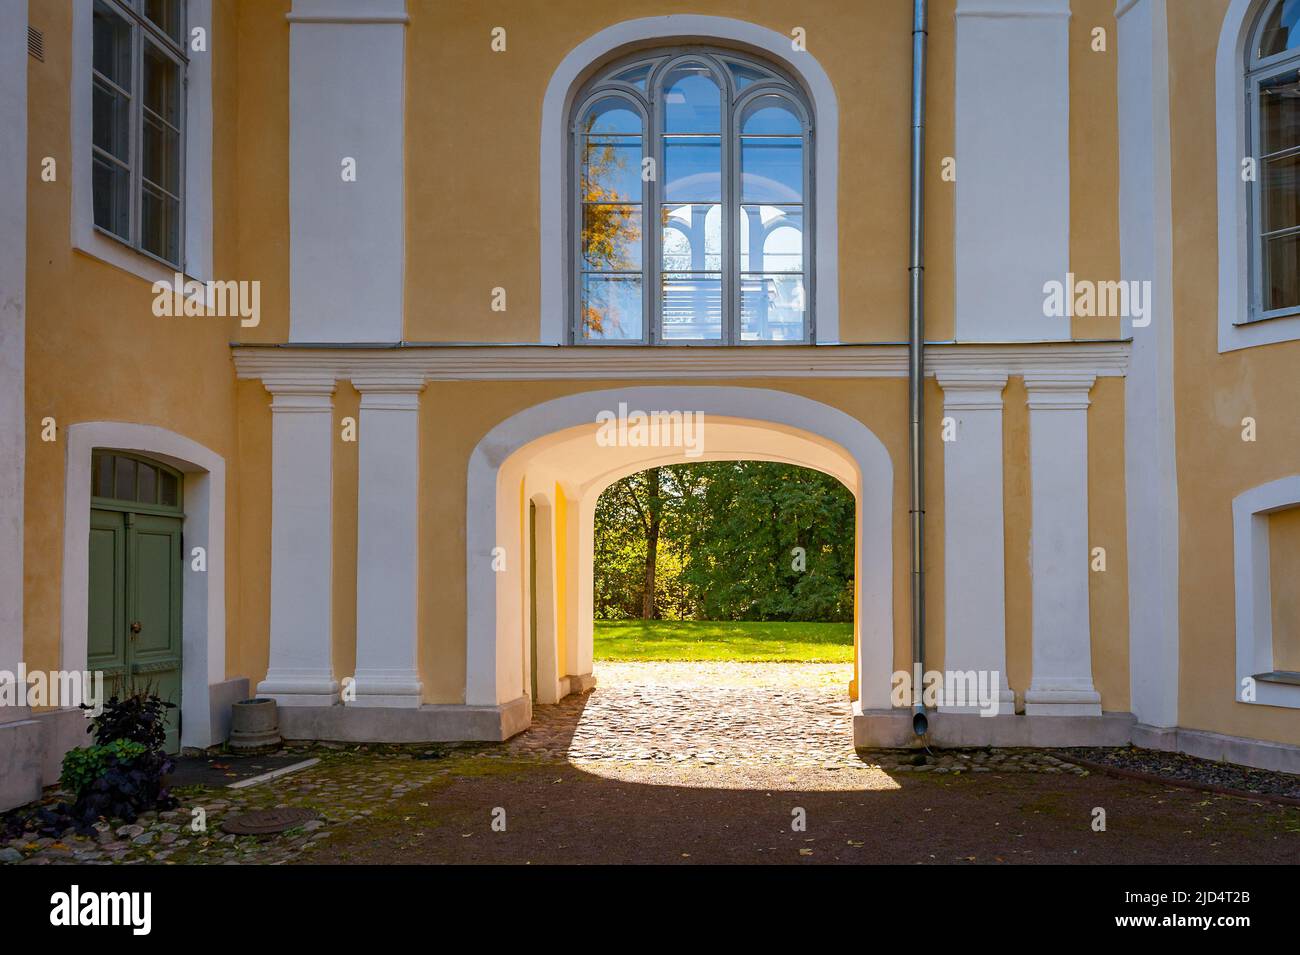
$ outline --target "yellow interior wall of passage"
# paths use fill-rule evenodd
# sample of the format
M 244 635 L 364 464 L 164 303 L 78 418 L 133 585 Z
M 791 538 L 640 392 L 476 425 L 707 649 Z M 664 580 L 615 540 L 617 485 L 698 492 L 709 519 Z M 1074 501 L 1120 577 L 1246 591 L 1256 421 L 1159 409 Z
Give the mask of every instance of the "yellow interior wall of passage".
M 243 501 L 233 472 L 237 454 L 234 375 L 227 342 L 237 333 L 238 320 L 213 318 L 162 318 L 154 316 L 151 283 L 71 248 L 71 100 L 73 3 L 32 3 L 28 22 L 45 35 L 45 61 L 28 58 L 28 211 L 26 301 L 26 395 L 24 660 L 30 668 L 56 669 L 60 664 L 63 527 L 67 427 L 79 422 L 115 421 L 157 426 L 187 437 L 223 457 L 228 465 L 226 554 L 209 558 L 226 561 L 228 623 L 227 667 L 239 658 L 238 618 L 241 570 L 234 557 L 240 546 L 238 514 Z M 235 180 L 231 159 L 237 122 L 229 93 L 235 68 L 234 8 L 219 3 L 214 11 L 210 48 L 213 59 L 213 203 L 217 212 L 213 262 L 220 273 L 232 266 Z M 39 422 L 48 415 L 58 423 L 58 441 L 42 442 Z M 44 156 L 57 160 L 57 178 L 51 183 L 39 178 Z
M 536 341 L 539 336 L 539 157 L 543 95 L 556 66 L 582 41 L 619 21 L 676 13 L 706 14 L 753 22 L 787 37 L 794 26 L 805 28 L 808 49 L 830 76 L 839 103 L 839 186 L 840 336 L 842 341 L 899 341 L 906 337 L 909 107 L 911 67 L 910 3 L 861 4 L 855 0 L 807 0 L 795 9 L 781 0 L 631 0 L 605 8 L 580 0 L 553 0 L 544 6 L 483 4 L 473 0 L 410 0 L 407 39 L 406 194 L 410 210 L 406 223 L 407 263 L 423 263 L 406 271 L 406 339 L 420 341 Z M 929 156 L 932 188 L 927 208 L 931 337 L 951 336 L 951 186 L 939 180 L 939 158 L 952 153 L 952 0 L 935 3 L 929 65 L 934 79 Z M 507 51 L 493 52 L 489 43 L 494 26 L 507 30 Z M 491 294 L 496 286 L 507 289 L 507 312 L 491 311 Z
M 1177 422 L 1180 574 L 1179 598 L 1180 640 L 1179 724 L 1183 727 L 1300 745 L 1300 723 L 1293 709 L 1240 703 L 1235 701 L 1235 640 L 1232 499 L 1246 490 L 1300 471 L 1300 374 L 1300 342 L 1288 342 L 1218 354 L 1217 217 L 1215 78 L 1213 67 L 1227 0 L 1167 3 L 1170 68 L 1171 141 L 1173 225 L 1174 392 Z M 1257 441 L 1242 441 L 1242 418 L 1256 419 Z
M 1268 519 L 1269 529 L 1270 586 L 1273 647 L 1273 669 L 1300 672 L 1300 506 L 1270 514 Z
M 557 482 L 554 487 L 553 532 L 555 544 L 554 567 L 555 579 L 554 598 L 556 602 L 557 658 L 558 676 L 562 678 L 567 675 L 568 620 L 567 593 L 567 565 L 568 543 L 566 530 L 568 502 L 561 485 Z
M 1071 0 L 1069 27 L 1069 109 L 1070 267 L 1079 281 L 1116 281 L 1129 276 L 1120 276 L 1118 173 L 1117 27 L 1114 0 Z M 1071 320 L 1072 336 L 1078 339 L 1109 339 L 1121 335 L 1120 317 L 1075 317 Z M 1093 30 L 1104 29 L 1105 50 L 1095 50 Z

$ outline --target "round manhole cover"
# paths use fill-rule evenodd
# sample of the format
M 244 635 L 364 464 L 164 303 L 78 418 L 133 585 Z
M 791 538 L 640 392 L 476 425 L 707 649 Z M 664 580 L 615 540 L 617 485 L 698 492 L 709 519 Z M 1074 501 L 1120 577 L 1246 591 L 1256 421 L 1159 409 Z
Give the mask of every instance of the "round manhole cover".
M 278 808 L 252 811 L 223 821 L 220 827 L 227 832 L 238 835 L 266 835 L 280 833 L 318 818 L 318 813 L 314 810 L 299 808 Z

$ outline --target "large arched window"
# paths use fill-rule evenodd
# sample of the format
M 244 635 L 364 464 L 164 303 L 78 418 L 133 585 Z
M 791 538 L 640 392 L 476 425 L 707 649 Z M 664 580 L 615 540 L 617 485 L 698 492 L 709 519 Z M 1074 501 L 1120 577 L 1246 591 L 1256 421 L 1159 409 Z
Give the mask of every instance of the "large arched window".
M 1251 319 L 1267 319 L 1300 313 L 1300 0 L 1276 0 L 1262 10 L 1246 55 L 1247 91 L 1249 98 L 1250 150 L 1257 163 L 1251 194 L 1252 276 Z
M 576 343 L 677 344 L 801 343 L 813 341 L 811 113 L 800 87 L 772 65 L 726 49 L 678 48 L 637 54 L 604 69 L 578 93 L 572 115 L 573 227 L 572 340 Z

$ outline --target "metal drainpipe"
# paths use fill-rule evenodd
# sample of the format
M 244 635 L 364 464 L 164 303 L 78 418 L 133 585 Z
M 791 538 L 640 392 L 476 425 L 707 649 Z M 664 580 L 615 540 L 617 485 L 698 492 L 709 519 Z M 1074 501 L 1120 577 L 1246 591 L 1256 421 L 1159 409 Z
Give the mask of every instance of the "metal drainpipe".
M 914 691 L 913 730 L 917 736 L 924 736 L 928 728 L 928 720 L 921 697 L 919 679 L 924 673 L 925 629 L 923 543 L 924 498 L 923 489 L 923 386 L 924 363 L 923 278 L 923 163 L 925 108 L 925 68 L 927 25 L 926 0 L 913 0 L 912 44 L 913 49 L 911 131 L 910 223 L 909 378 L 912 576 L 912 631 Z

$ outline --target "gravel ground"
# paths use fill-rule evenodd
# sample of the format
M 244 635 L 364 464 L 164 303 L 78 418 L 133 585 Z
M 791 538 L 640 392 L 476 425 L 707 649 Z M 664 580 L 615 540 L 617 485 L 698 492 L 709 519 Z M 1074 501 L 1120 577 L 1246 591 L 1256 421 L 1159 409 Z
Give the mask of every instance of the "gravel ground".
M 1072 756 L 1117 768 L 1142 772 L 1165 779 L 1178 780 L 1250 793 L 1300 799 L 1300 775 L 1260 770 L 1174 753 L 1130 747 L 1074 748 L 1057 752 L 1067 758 Z

